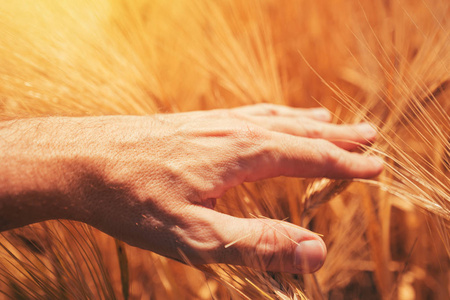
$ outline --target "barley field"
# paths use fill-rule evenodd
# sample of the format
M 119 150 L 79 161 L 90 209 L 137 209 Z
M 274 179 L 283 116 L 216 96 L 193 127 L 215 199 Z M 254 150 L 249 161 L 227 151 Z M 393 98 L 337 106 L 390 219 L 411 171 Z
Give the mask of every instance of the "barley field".
M 328 248 L 328 255 L 323 268 L 314 274 L 300 275 L 266 272 L 230 265 L 189 266 L 125 244 L 81 223 L 54 220 L 0 233 L 0 299 L 443 299 L 450 299 L 450 4 L 448 0 L 331 0 L 303 1 L 272 0 L 174 1 L 154 0 L 72 0 L 50 1 L 17 0 L 0 2 L 0 115 L 2 119 L 59 115 L 80 116 L 126 114 L 140 115 L 233 107 L 256 103 L 281 104 L 296 107 L 325 107 L 333 113 L 333 123 L 357 123 L 364 120 L 373 123 L 379 130 L 378 141 L 360 150 L 383 157 L 385 169 L 379 177 L 368 180 L 343 180 L 279 178 L 244 184 L 229 191 L 217 203 L 216 210 L 240 217 L 286 220 L 321 234 Z

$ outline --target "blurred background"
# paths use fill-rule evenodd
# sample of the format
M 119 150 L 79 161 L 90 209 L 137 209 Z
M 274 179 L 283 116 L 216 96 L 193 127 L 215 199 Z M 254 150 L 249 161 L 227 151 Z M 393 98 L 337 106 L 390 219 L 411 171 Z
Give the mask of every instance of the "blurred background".
M 380 136 L 376 143 L 360 150 L 382 156 L 386 165 L 384 173 L 373 180 L 343 181 L 281 178 L 245 184 L 229 191 L 217 204 L 217 210 L 247 219 L 261 216 L 283 220 L 306 227 L 322 235 L 328 247 L 328 256 L 323 268 L 314 274 L 302 276 L 264 272 L 226 265 L 188 266 L 127 245 L 85 225 L 66 221 L 52 221 L 2 233 L 0 240 L 0 298 L 11 299 L 450 299 L 450 91 L 450 3 L 444 0 L 345 1 L 341 0 L 293 1 L 282 0 L 240 1 L 88 0 L 36 1 L 19 0 L 0 2 L 0 115 L 2 119 L 58 115 L 80 116 L 122 114 L 142 115 L 230 107 L 265 102 L 301 107 L 324 107 L 332 111 L 334 123 L 369 121 L 378 127 Z

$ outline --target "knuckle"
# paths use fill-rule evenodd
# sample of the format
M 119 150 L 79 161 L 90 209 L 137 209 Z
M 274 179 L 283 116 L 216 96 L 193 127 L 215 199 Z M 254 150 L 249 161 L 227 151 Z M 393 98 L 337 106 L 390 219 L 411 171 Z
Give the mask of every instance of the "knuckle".
M 334 166 L 339 165 L 339 164 L 342 160 L 343 157 L 342 150 L 336 146 L 330 143 L 329 143 L 328 156 L 327 163 L 332 166 Z
M 223 116 L 228 119 L 240 119 L 242 116 L 240 112 L 235 109 L 224 109 L 223 112 Z
M 272 228 L 270 225 L 266 225 L 260 236 L 257 242 L 257 246 L 255 256 L 258 260 L 258 264 L 260 264 L 262 269 L 275 269 L 279 268 L 282 264 L 283 253 L 285 254 L 289 252 L 289 250 L 285 249 L 287 244 L 285 236 L 289 236 L 287 232 L 282 226 L 276 226 L 276 228 Z
M 322 161 L 330 162 L 334 159 L 335 159 L 338 154 L 336 150 L 335 145 L 330 142 L 326 140 L 319 139 L 315 141 L 314 140 L 315 147 Z
M 210 116 L 213 118 L 229 118 L 231 114 L 232 110 L 230 109 L 217 109 L 209 111 Z
M 201 217 L 198 217 L 196 221 L 184 226 L 176 227 L 175 234 L 177 243 L 176 248 L 181 250 L 181 252 L 189 259 L 189 263 L 198 264 L 208 263 L 214 261 L 220 261 L 221 258 L 218 255 L 223 247 L 223 243 L 220 239 L 212 226 L 211 221 Z
M 322 171 L 323 169 L 322 176 L 328 177 L 336 167 L 341 164 L 343 157 L 342 150 L 330 142 L 321 139 L 318 143 L 317 147 L 321 162 L 322 162 L 323 166 Z
M 324 129 L 323 125 L 319 124 L 312 124 L 306 123 L 308 124 L 304 124 L 304 128 L 306 136 L 306 137 L 311 138 L 321 138 L 323 135 Z
M 249 123 L 243 122 L 239 128 L 235 131 L 236 138 L 248 145 L 252 146 L 256 144 L 260 144 L 266 137 L 266 131 L 259 127 Z
M 270 233 L 264 234 L 266 237 L 266 241 L 261 241 L 260 247 L 259 248 L 256 254 L 256 257 L 259 258 L 261 265 L 263 269 L 268 269 L 272 267 L 276 264 L 277 258 L 277 252 L 278 252 L 275 245 L 276 241 L 276 235 L 272 232 Z M 268 240 L 267 241 L 267 236 L 271 236 L 273 237 Z
M 217 109 L 210 112 L 210 117 L 216 119 L 226 120 L 228 121 L 231 119 L 242 119 L 243 117 L 242 111 L 241 113 L 239 110 L 239 108 L 234 108 L 230 109 Z
M 277 105 L 269 103 L 259 103 L 261 104 L 257 104 L 265 113 L 269 115 L 273 115 L 274 116 L 279 114 L 278 112 Z

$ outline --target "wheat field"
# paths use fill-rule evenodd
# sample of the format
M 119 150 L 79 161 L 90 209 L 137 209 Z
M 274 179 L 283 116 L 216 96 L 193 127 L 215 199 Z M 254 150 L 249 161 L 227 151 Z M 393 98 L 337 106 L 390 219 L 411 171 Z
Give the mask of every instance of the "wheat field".
M 288 221 L 321 234 L 328 248 L 327 261 L 318 272 L 306 276 L 267 272 L 227 265 L 189 266 L 127 245 L 83 224 L 66 221 L 49 221 L 2 233 L 0 237 L 0 299 L 450 299 L 450 2 L 445 0 L 325 1 L 250 0 L 246 1 L 82 0 L 41 1 L 19 0 L 0 2 L 0 118 L 5 119 L 39 116 L 138 115 L 233 107 L 257 103 L 281 104 L 297 107 L 324 107 L 332 111 L 334 123 L 369 121 L 378 127 L 379 137 L 375 143 L 360 150 L 384 157 L 385 169 L 381 175 L 370 180 L 344 180 L 279 178 L 244 184 L 227 192 L 217 203 L 216 210 L 246 218 L 264 217 Z

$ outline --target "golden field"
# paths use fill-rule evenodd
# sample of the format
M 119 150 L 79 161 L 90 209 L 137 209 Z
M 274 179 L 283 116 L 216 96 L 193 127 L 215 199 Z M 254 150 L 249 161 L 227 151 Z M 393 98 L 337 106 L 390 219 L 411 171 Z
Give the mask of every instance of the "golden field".
M 419 299 L 450 299 L 450 2 L 443 0 L 343 1 L 229 0 L 219 1 L 109 0 L 89 1 L 85 0 L 33 1 L 3 1 L 0 5 L 0 114 L 3 119 L 38 116 L 68 115 L 75 116 L 123 114 L 138 115 L 233 107 L 256 103 L 271 103 L 302 107 L 324 107 L 332 111 L 334 123 L 369 121 L 379 128 L 379 137 L 376 143 L 361 150 L 383 156 L 386 170 L 375 179 L 346 181 L 280 178 L 242 185 L 229 191 L 217 204 L 217 210 L 245 218 L 265 217 L 288 221 L 321 234 L 328 247 L 328 256 L 323 268 L 314 274 L 301 276 L 266 272 L 228 265 L 187 266 L 146 251 L 131 247 L 85 225 L 64 221 L 51 221 L 3 233 L 0 242 L 0 298 L 27 299 Z

